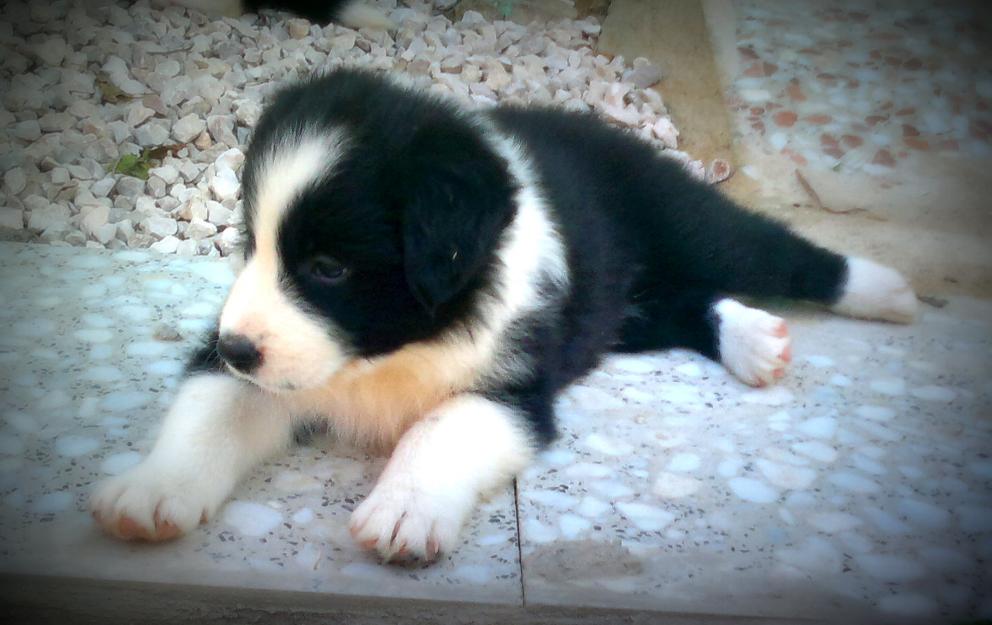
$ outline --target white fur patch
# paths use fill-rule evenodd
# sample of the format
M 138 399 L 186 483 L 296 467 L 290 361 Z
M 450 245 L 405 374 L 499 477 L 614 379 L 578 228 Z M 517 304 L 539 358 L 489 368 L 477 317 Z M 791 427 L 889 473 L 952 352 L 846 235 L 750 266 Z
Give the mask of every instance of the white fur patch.
M 166 539 L 193 529 L 203 520 L 212 517 L 242 477 L 255 465 L 286 447 L 290 442 L 293 424 L 291 417 L 274 397 L 225 375 L 203 374 L 188 379 L 183 385 L 163 424 L 161 432 L 149 456 L 133 469 L 98 484 L 91 498 L 91 510 L 107 531 L 124 538 Z
M 355 29 L 366 28 L 384 30 L 392 30 L 396 28 L 396 24 L 382 11 L 372 6 L 355 1 L 351 1 L 341 8 L 335 16 L 336 21 L 347 27 Z
M 257 170 L 253 209 L 253 232 L 256 242 L 256 256 L 269 254 L 276 255 L 276 237 L 286 212 L 303 192 L 329 175 L 346 149 L 345 133 L 341 130 L 304 130 L 300 136 L 287 135 L 282 141 L 271 146 L 260 156 L 261 161 Z
M 377 550 L 384 559 L 409 556 L 432 560 L 441 552 L 450 551 L 455 545 L 461 528 L 481 496 L 505 484 L 531 461 L 534 447 L 526 434 L 520 418 L 509 408 L 475 395 L 460 395 L 443 404 L 413 426 L 401 439 L 372 492 L 352 514 L 350 528 L 354 537 L 364 547 Z
M 329 175 L 346 146 L 343 132 L 305 132 L 302 136 L 289 137 L 269 148 L 260 157 L 254 197 L 252 230 L 255 240 L 255 251 L 233 286 L 220 316 L 220 332 L 246 336 L 262 354 L 262 365 L 246 378 L 271 391 L 278 391 L 313 388 L 323 383 L 347 361 L 346 348 L 335 337 L 335 329 L 328 320 L 309 314 L 304 303 L 286 291 L 280 276 L 281 264 L 278 247 L 278 233 L 287 212 L 300 194 Z
M 341 341 L 335 340 L 333 323 L 307 313 L 304 304 L 281 288 L 277 268 L 259 258 L 251 258 L 231 289 L 220 318 L 220 332 L 242 335 L 248 338 L 262 354 L 262 364 L 247 376 L 231 368 L 232 374 L 250 381 L 272 392 L 315 388 L 323 383 L 349 360 Z
M 905 278 L 895 270 L 867 259 L 850 256 L 846 258 L 847 270 L 847 277 L 841 299 L 831 307 L 833 311 L 849 316 L 868 319 L 876 319 L 902 323 L 911 323 L 915 317 L 917 308 L 917 301 L 915 293 Z
M 790 340 L 783 320 L 764 311 L 748 307 L 732 299 L 724 298 L 712 307 L 719 319 L 718 342 L 720 358 L 725 367 L 742 381 L 753 386 L 766 386 L 781 376 L 790 357 L 788 351 Z
M 243 5 L 241 0 L 154 0 L 153 5 L 164 6 L 173 4 L 200 11 L 211 16 L 222 16 L 235 18 L 241 16 L 243 12 Z
M 535 172 L 523 147 L 516 141 L 500 133 L 484 120 L 477 124 L 488 143 L 506 163 L 518 189 L 515 199 L 517 210 L 516 216 L 504 233 L 495 255 L 500 260 L 497 279 L 501 286 L 498 295 L 485 303 L 482 312 L 484 322 L 472 330 L 471 342 L 485 375 L 506 379 L 524 373 L 529 363 L 511 362 L 502 342 L 507 339 L 506 330 L 513 321 L 547 304 L 546 292 L 561 293 L 566 289 L 569 279 L 564 243 L 551 218 Z
M 507 270 L 503 277 L 508 283 L 503 299 L 507 307 L 517 310 L 539 308 L 542 304 L 539 288 L 542 281 L 549 281 L 557 288 L 565 288 L 569 279 L 563 242 L 549 216 L 549 212 L 532 165 L 522 146 L 518 142 L 492 130 L 486 137 L 507 164 L 511 175 L 519 188 L 515 199 L 518 209 L 516 218 L 510 227 L 498 254 Z M 528 279 L 521 281 L 522 276 Z

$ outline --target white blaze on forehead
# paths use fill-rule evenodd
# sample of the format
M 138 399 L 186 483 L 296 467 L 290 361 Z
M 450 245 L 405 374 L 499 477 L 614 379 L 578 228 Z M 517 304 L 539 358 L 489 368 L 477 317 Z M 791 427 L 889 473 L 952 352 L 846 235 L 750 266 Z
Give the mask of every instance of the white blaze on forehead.
M 275 254 L 278 230 L 293 202 L 308 189 L 329 175 L 343 152 L 345 137 L 340 128 L 317 132 L 305 131 L 300 135 L 275 145 L 262 155 L 256 178 L 256 188 L 254 198 L 252 230 L 255 238 L 256 253 L 267 256 Z
M 283 140 L 261 152 L 255 179 L 252 231 L 255 239 L 255 250 L 232 287 L 220 317 L 220 332 L 246 336 L 263 354 L 262 364 L 250 378 L 264 388 L 275 390 L 312 387 L 323 382 L 347 361 L 345 346 L 340 343 L 338 330 L 330 321 L 312 313 L 280 279 L 281 265 L 278 252 L 278 232 L 294 202 L 309 189 L 325 180 L 339 161 L 344 148 L 344 132 L 332 130 L 318 132 L 310 130 Z

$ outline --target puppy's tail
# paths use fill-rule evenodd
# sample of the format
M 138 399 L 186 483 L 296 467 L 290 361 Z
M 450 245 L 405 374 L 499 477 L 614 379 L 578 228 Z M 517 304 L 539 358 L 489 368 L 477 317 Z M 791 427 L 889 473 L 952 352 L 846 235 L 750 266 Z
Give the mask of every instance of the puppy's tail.
M 359 0 L 347 0 L 340 8 L 334 12 L 333 20 L 347 27 L 355 29 L 365 28 L 381 30 L 394 30 L 397 26 L 384 12 L 377 8 L 364 3 Z
M 836 313 L 857 318 L 881 320 L 899 323 L 912 323 L 917 311 L 917 297 L 908 281 L 896 270 L 868 259 L 855 256 L 845 256 L 819 247 L 779 224 L 766 222 L 765 229 L 774 233 L 772 247 L 752 250 L 763 273 L 741 282 L 755 287 L 753 295 L 767 295 L 817 301 L 828 306 Z
M 916 316 L 917 300 L 915 293 L 905 278 L 894 269 L 860 257 L 848 256 L 845 260 L 845 273 L 839 296 L 832 304 L 831 309 L 835 312 L 849 316 L 872 319 L 880 319 L 900 323 L 911 323 Z
M 708 196 L 709 200 L 701 203 L 688 239 L 697 247 L 690 253 L 705 260 L 699 264 L 711 268 L 704 275 L 692 276 L 724 292 L 748 296 L 797 299 L 813 301 L 829 306 L 834 312 L 853 317 L 908 323 L 914 319 L 917 307 L 916 296 L 908 281 L 896 270 L 861 257 L 845 256 L 823 248 L 796 234 L 783 224 L 740 208 L 721 196 Z

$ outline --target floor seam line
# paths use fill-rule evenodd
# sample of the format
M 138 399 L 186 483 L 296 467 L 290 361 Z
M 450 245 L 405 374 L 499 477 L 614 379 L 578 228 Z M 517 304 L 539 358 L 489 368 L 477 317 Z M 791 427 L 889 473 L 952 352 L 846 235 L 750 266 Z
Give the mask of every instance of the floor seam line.
M 518 565 L 520 580 L 520 589 L 521 603 L 523 607 L 527 607 L 526 589 L 524 577 L 524 564 L 522 551 L 521 528 L 519 497 L 519 486 L 517 478 L 513 479 L 515 517 L 518 555 Z

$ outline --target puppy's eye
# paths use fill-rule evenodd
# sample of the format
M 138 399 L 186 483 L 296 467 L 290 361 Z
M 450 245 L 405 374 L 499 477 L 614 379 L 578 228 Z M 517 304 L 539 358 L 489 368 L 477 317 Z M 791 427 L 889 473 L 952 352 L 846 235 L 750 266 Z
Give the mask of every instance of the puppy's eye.
M 335 259 L 328 256 L 317 256 L 308 262 L 306 268 L 308 275 L 315 280 L 324 284 L 333 285 L 341 283 L 348 275 L 350 269 Z

